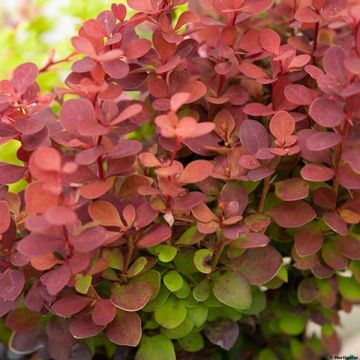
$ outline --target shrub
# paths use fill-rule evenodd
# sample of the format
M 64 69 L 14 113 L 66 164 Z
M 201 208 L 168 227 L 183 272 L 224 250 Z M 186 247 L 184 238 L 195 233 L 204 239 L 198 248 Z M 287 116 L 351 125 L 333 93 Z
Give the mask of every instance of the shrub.
M 177 8 L 188 0 L 128 0 L 128 5 L 138 12 L 129 18 L 124 5 L 117 5 L 84 23 L 72 42 L 77 57 L 63 87 L 43 96 L 36 82 L 38 74 L 51 70 L 58 62 L 51 59 L 41 69 L 31 62 L 20 65 L 14 71 L 11 79 L 0 82 L 1 144 L 11 141 L 17 145 L 18 164 L 0 163 L 0 228 L 1 238 L 0 313 L 5 327 L 13 331 L 8 342 L 13 350 L 23 354 L 36 353 L 39 359 L 89 359 L 95 354 L 140 360 L 209 358 L 248 359 L 316 359 L 339 352 L 340 343 L 334 326 L 339 324 L 339 311 L 350 311 L 353 303 L 360 303 L 360 105 L 360 9 L 357 1 L 315 0 L 311 2 L 256 0 L 189 1 L 189 10 L 178 12 Z M 319 338 L 305 332 L 308 322 L 316 322 L 322 330 Z M 8 186 L 21 180 L 27 184 L 19 193 L 10 192 Z M 151 29 L 151 39 L 143 37 L 144 28 Z

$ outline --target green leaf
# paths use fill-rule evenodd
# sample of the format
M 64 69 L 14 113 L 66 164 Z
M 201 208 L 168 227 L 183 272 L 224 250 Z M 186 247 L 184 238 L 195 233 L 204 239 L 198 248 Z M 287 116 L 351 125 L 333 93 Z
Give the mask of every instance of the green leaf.
M 167 263 L 171 261 L 175 258 L 177 252 L 177 248 L 173 246 L 167 245 L 159 245 L 157 246 L 158 256 L 159 260 L 163 262 Z
M 193 332 L 178 340 L 178 341 L 180 345 L 185 351 L 192 352 L 197 352 L 203 349 L 204 347 L 204 339 L 201 333 L 197 332 Z
M 155 270 L 149 270 L 147 271 L 142 273 L 132 279 L 131 282 L 143 281 L 144 282 L 148 284 L 152 289 L 152 295 L 151 300 L 155 298 L 158 294 L 160 290 L 161 284 L 161 276 L 159 272 Z
M 258 360 L 278 360 L 277 356 L 274 353 L 271 349 L 267 348 L 262 350 L 261 351 L 259 354 Z
M 188 316 L 189 318 L 196 327 L 201 327 L 205 322 L 207 318 L 208 314 L 208 307 L 204 304 L 199 304 L 198 306 L 194 308 L 188 309 Z
M 184 280 L 183 283 L 182 287 L 177 291 L 175 293 L 178 298 L 183 299 L 187 298 L 191 293 L 191 289 L 188 283 Z
M 163 278 L 163 281 L 166 287 L 172 292 L 174 292 L 180 290 L 183 285 L 184 281 L 182 276 L 178 273 L 175 271 L 170 271 L 172 272 L 168 272 Z
M 193 262 L 194 254 L 195 250 L 192 248 L 181 248 L 177 253 L 176 257 L 174 258 L 174 262 L 176 267 L 181 274 L 185 275 L 189 275 L 194 273 L 198 273 L 197 269 L 195 267 Z
M 163 335 L 158 335 L 150 337 L 143 335 L 139 348 L 138 352 L 136 353 L 135 360 L 176 360 L 176 357 L 172 341 Z
M 170 291 L 164 286 L 162 286 L 157 296 L 148 303 L 142 310 L 145 312 L 153 312 L 160 306 L 165 303 L 170 294 Z
M 80 293 L 85 295 L 86 294 L 87 294 L 91 285 L 92 281 L 92 276 L 88 274 L 84 276 L 80 274 L 77 274 L 75 277 L 75 290 Z
M 305 317 L 306 316 L 302 315 L 287 314 L 287 315 L 281 318 L 279 324 L 280 329 L 286 334 L 295 336 L 300 334 L 304 331 L 306 322 Z
M 206 301 L 209 297 L 211 293 L 211 290 L 210 285 L 208 280 L 205 279 L 201 281 L 201 282 L 197 284 L 193 290 L 193 295 L 196 300 L 200 302 Z
M 242 310 L 241 313 L 249 315 L 255 315 L 260 313 L 265 309 L 267 300 L 265 294 L 258 288 L 254 288 L 252 292 L 252 302 L 250 307 L 251 308 Z
M 119 248 L 108 248 L 103 250 L 102 256 L 108 261 L 108 266 L 113 269 L 119 270 L 123 270 L 124 266 L 124 260 L 122 252 Z
M 193 324 L 189 318 L 187 317 L 180 325 L 172 329 L 165 329 L 161 332 L 170 339 L 178 339 L 183 337 L 187 335 L 191 332 L 193 328 Z
M 360 284 L 356 282 L 355 278 L 349 277 L 337 276 L 339 291 L 342 296 L 347 300 L 352 302 L 356 302 L 360 301 Z
M 218 300 L 224 304 L 236 309 L 246 309 L 250 308 L 252 300 L 251 291 L 250 285 L 244 277 L 240 274 L 236 272 L 228 271 L 214 279 L 213 293 Z
M 165 328 L 170 329 L 176 328 L 178 326 L 185 320 L 187 313 L 187 309 L 186 309 L 184 301 L 176 299 L 174 296 L 169 296 L 165 302 L 156 309 L 154 315 L 155 319 L 159 324 Z
M 208 274 L 212 272 L 211 262 L 213 254 L 213 251 L 209 249 L 200 249 L 195 252 L 194 259 L 194 264 L 198 271 L 202 272 L 200 273 Z
M 129 277 L 133 277 L 137 275 L 143 271 L 146 266 L 148 261 L 147 261 L 146 257 L 142 256 L 141 256 L 134 261 L 129 268 L 127 274 Z
M 192 245 L 198 243 L 204 236 L 204 235 L 199 233 L 196 226 L 192 226 L 183 233 L 176 243 L 178 245 Z

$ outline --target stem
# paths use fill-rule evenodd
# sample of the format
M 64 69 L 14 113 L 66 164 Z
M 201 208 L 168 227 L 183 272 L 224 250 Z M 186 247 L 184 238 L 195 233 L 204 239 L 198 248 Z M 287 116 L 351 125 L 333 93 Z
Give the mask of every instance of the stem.
M 226 244 L 223 240 L 222 235 L 221 229 L 218 229 L 217 232 L 217 240 L 216 242 L 214 256 L 212 260 L 211 266 L 213 270 L 213 272 L 216 268 L 223 252 L 225 248 Z
M 46 64 L 41 68 L 39 70 L 40 74 L 41 72 L 45 72 L 51 67 L 58 64 L 70 61 L 71 59 L 75 54 L 74 52 L 62 59 L 56 61 L 55 62 L 53 58 L 55 54 L 55 52 L 56 51 L 52 50 L 48 60 Z
M 104 168 L 103 163 L 103 155 L 100 155 L 97 159 L 98 171 L 98 175 L 101 180 L 105 180 Z M 99 136 L 97 145 L 100 145 L 102 141 L 102 136 Z
M 170 164 L 172 164 L 175 159 L 175 157 L 180 147 L 181 141 L 179 138 L 176 138 L 175 145 L 173 151 L 172 151 L 170 160 Z
M 128 250 L 126 264 L 125 268 L 126 272 L 127 272 L 129 265 L 130 265 L 133 254 L 135 247 L 135 245 L 133 236 L 130 235 L 128 239 Z
M 270 188 L 270 176 L 266 178 L 265 177 L 264 184 L 261 196 L 258 207 L 258 212 L 261 213 L 263 212 L 264 205 L 265 203 L 266 197 Z
M 314 41 L 313 46 L 312 53 L 313 57 L 315 52 L 316 51 L 318 42 L 319 26 L 319 22 L 317 22 L 315 26 L 314 33 L 315 31 L 314 37 Z

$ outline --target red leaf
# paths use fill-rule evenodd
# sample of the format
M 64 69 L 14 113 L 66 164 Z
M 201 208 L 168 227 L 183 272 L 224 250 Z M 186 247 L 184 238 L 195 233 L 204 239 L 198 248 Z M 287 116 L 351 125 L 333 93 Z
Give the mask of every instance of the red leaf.
M 275 138 L 282 142 L 284 142 L 295 130 L 295 121 L 291 115 L 288 112 L 284 111 L 278 111 L 272 118 L 269 125 L 270 131 Z
M 0 203 L 0 234 L 3 233 L 9 228 L 11 220 L 10 216 L 10 212 L 8 204 L 5 201 L 1 200 Z
M 138 104 L 132 104 L 124 109 L 115 119 L 111 121 L 111 125 L 116 125 L 130 118 L 139 114 L 142 110 L 142 105 Z
M 149 301 L 153 295 L 153 291 L 151 287 L 148 283 L 141 281 L 136 282 L 116 288 L 111 297 L 112 304 L 119 308 L 123 310 L 132 312 L 137 311 L 143 308 Z
M 196 183 L 204 180 L 210 176 L 212 172 L 213 168 L 213 166 L 210 161 L 202 160 L 195 160 L 186 166 L 185 168 L 178 179 L 179 183 L 186 184 L 192 183 Z
M 116 59 L 117 60 L 107 61 L 103 63 L 103 67 L 106 73 L 115 79 L 122 79 L 129 74 L 129 65 L 123 61 Z
M 309 115 L 321 126 L 332 128 L 339 126 L 345 119 L 345 115 L 343 111 L 343 105 L 337 101 L 328 99 L 329 98 L 321 97 L 315 100 L 310 106 L 309 111 Z
M 100 299 L 102 300 L 97 300 L 93 310 L 92 313 L 92 320 L 95 324 L 100 325 L 106 325 L 113 321 L 116 315 L 117 310 L 115 306 L 113 305 L 109 299 Z
M 76 36 L 71 39 L 71 41 L 72 45 L 77 52 L 79 53 L 86 54 L 84 55 L 96 56 L 96 52 L 94 46 L 90 40 L 84 37 Z
M 306 145 L 309 150 L 312 151 L 319 151 L 326 150 L 332 148 L 338 144 L 342 141 L 342 137 L 339 133 L 329 132 L 317 132 L 309 137 L 306 141 Z
M 265 29 L 260 32 L 260 43 L 263 48 L 264 49 L 276 55 L 278 55 L 281 42 L 281 38 L 280 37 L 274 30 L 269 29 Z
M 7 269 L 6 271 L 0 274 L 0 298 L 6 301 L 13 301 L 19 296 L 23 289 L 25 282 L 25 278 L 23 272 L 19 270 Z
M 83 98 L 77 99 L 72 99 L 65 102 L 62 106 L 60 114 L 60 121 L 64 128 L 68 131 L 73 134 L 78 134 L 78 124 L 82 122 L 96 122 L 95 114 L 94 109 L 90 101 Z
M 151 47 L 151 43 L 149 40 L 143 39 L 138 39 L 129 43 L 124 49 L 124 53 L 127 58 L 132 59 L 137 59 L 147 54 Z
M 96 336 L 104 330 L 105 326 L 101 326 L 93 323 L 90 315 L 85 317 L 83 317 L 72 320 L 69 325 L 69 330 L 73 337 L 77 339 L 83 339 Z
M 110 341 L 118 345 L 123 346 L 130 346 L 134 347 L 138 345 L 140 341 L 142 333 L 141 320 L 138 314 L 133 312 L 130 313 L 123 311 L 118 314 L 113 322 L 108 326 L 106 330 L 106 334 Z
M 150 230 L 141 236 L 137 243 L 137 246 L 141 248 L 146 248 L 154 246 L 166 240 L 171 237 L 171 230 L 167 225 L 163 224 L 158 224 L 154 226 L 150 229 Z
M 187 93 L 189 94 L 189 96 L 185 103 L 192 103 L 199 99 L 205 95 L 207 91 L 207 87 L 200 81 L 195 80 L 189 81 L 177 91 Z
M 328 212 L 323 214 L 323 219 L 326 224 L 334 231 L 339 234 L 344 236 L 348 234 L 348 230 L 347 225 L 337 213 L 338 212 Z
M 17 92 L 23 92 L 27 88 L 33 84 L 34 84 L 38 75 L 38 69 L 36 65 L 32 63 L 25 63 L 20 65 L 15 69 L 13 73 L 12 82 Z
M 303 199 L 307 197 L 309 193 L 309 184 L 301 178 L 292 178 L 276 183 L 275 186 L 275 193 L 278 198 L 284 201 L 294 201 Z
M 338 236 L 332 241 L 334 241 L 334 245 L 336 250 L 342 255 L 350 259 L 355 260 L 360 260 L 360 242 L 356 237 L 352 236 Z
M 320 22 L 322 19 L 322 17 L 313 10 L 309 8 L 301 8 L 297 10 L 294 17 L 295 17 L 295 19 L 301 22 L 309 23 L 313 23 Z
M 236 240 L 231 244 L 234 246 L 241 249 L 255 248 L 267 246 L 270 240 L 266 235 L 259 233 L 245 233 L 240 236 L 239 240 L 240 241 Z
M 31 258 L 34 257 L 39 257 L 44 256 L 57 250 L 62 246 L 64 241 L 62 239 L 42 234 L 32 234 L 23 238 L 17 245 L 17 250 L 22 254 Z
M 34 313 L 25 307 L 21 307 L 13 310 L 8 314 L 5 323 L 6 327 L 16 332 L 21 333 L 30 332 L 34 330 L 37 324 L 40 317 L 38 314 Z
M 263 69 L 256 65 L 252 63 L 248 62 L 243 62 L 239 67 L 239 69 L 242 73 L 251 78 L 257 79 L 260 78 L 267 78 L 268 76 L 266 72 Z
M 284 92 L 286 99 L 292 103 L 296 105 L 309 105 L 316 99 L 317 95 L 316 91 L 304 86 L 305 85 L 297 84 L 286 85 Z
M 251 153 L 254 154 L 256 153 L 258 149 L 268 147 L 269 141 L 268 133 L 265 128 L 262 124 L 254 120 L 244 120 L 241 125 L 239 133 L 242 146 Z
M 236 259 L 234 259 L 230 266 L 234 271 L 238 271 L 248 280 L 250 284 L 259 286 L 264 284 L 274 278 L 278 272 L 282 263 L 282 258 L 279 252 L 273 246 L 267 245 L 269 246 L 258 248 L 250 249 Z
M 316 216 L 315 212 L 309 204 L 303 201 L 299 200 L 300 201 L 289 202 L 278 204 L 268 211 L 269 215 L 274 219 L 275 223 L 284 228 L 296 228 L 306 224 L 313 220 Z
M 69 266 L 65 264 L 63 265 L 62 265 L 56 269 L 48 272 L 41 276 L 40 280 L 47 288 L 48 293 L 51 295 L 56 295 L 69 283 L 71 276 L 71 271 Z
M 151 0 L 127 0 L 129 7 L 135 10 L 147 13 L 151 13 L 154 12 L 153 3 Z
M 347 58 L 347 55 L 343 49 L 337 46 L 333 46 L 328 49 L 325 54 L 323 60 L 323 65 L 325 72 L 335 78 L 339 83 L 343 84 L 347 84 L 347 71 L 344 63 Z
M 301 229 L 296 233 L 294 238 L 296 251 L 300 257 L 310 256 L 316 254 L 320 250 L 323 243 L 324 237 L 323 233 L 319 227 L 310 223 Z
M 73 223 L 77 221 L 77 215 L 72 209 L 61 206 L 54 206 L 54 207 L 47 208 L 49 209 L 45 212 L 45 218 L 50 224 L 59 226 Z
M 4 163 L 0 163 L 0 184 L 12 184 L 18 181 L 23 178 L 26 168 L 10 164 Z
M 89 252 L 96 249 L 102 245 L 106 240 L 107 231 L 101 226 L 97 226 L 88 229 L 84 231 L 79 235 L 70 237 L 70 242 L 74 247 L 77 250 L 81 252 Z
M 255 15 L 265 11 L 271 8 L 273 4 L 274 0 L 245 0 L 242 6 L 241 7 L 241 11 L 253 15 Z
M 114 182 L 112 178 L 107 178 L 106 180 L 102 181 L 93 182 L 83 186 L 80 190 L 80 194 L 85 198 L 90 199 L 95 199 L 100 197 L 110 190 L 113 185 L 113 181 Z
M 86 297 L 74 294 L 75 295 L 69 295 L 56 301 L 51 307 L 52 310 L 57 314 L 64 317 L 68 317 L 72 316 L 76 314 L 85 308 L 91 301 L 91 299 Z
M 305 180 L 309 181 L 318 182 L 322 182 L 327 181 L 333 178 L 336 172 L 332 169 L 327 167 L 314 164 L 306 164 L 301 170 L 301 175 Z
M 92 219 L 97 222 L 101 225 L 106 226 L 115 226 L 120 228 L 124 227 L 117 209 L 109 202 L 100 200 L 90 203 L 89 208 L 89 213 Z

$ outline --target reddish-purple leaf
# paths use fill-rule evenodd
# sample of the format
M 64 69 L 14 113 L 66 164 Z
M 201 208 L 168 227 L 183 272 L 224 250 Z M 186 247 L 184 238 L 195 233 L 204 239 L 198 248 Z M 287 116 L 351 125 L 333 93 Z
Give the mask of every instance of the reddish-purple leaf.
M 6 271 L 0 274 L 0 298 L 6 301 L 12 301 L 16 299 L 20 294 L 23 289 L 25 282 L 25 277 L 22 271 L 18 270 L 11 269 L 7 269 Z
M 50 224 L 59 226 L 73 223 L 77 221 L 77 217 L 76 213 L 72 209 L 61 206 L 55 206 L 48 208 L 48 209 L 44 214 L 46 221 Z
M 137 246 L 141 248 L 146 248 L 154 246 L 166 240 L 171 237 L 171 230 L 167 225 L 163 224 L 158 224 L 154 226 L 149 230 L 149 231 L 142 235 L 138 241 L 137 242 Z
M 230 266 L 234 271 L 238 271 L 248 280 L 250 284 L 259 286 L 264 284 L 274 278 L 278 272 L 282 263 L 282 258 L 279 252 L 273 246 L 267 245 L 269 246 L 247 250 L 245 253 L 231 262 Z
M 113 321 L 115 317 L 117 312 L 116 308 L 109 299 L 100 299 L 102 300 L 97 300 L 93 310 L 92 313 L 92 320 L 95 324 L 100 325 L 106 325 Z
M 269 138 L 268 133 L 264 126 L 260 122 L 252 120 L 244 120 L 241 125 L 239 135 L 240 135 L 240 139 L 242 146 L 251 153 L 254 154 L 256 153 L 258 149 L 268 147 L 269 143 Z
M 278 198 L 284 201 L 294 201 L 303 199 L 307 197 L 309 193 L 309 184 L 301 178 L 292 178 L 276 183 L 275 184 L 275 193 Z
M 33 84 L 34 84 L 38 75 L 38 70 L 37 66 L 33 63 L 25 63 L 20 65 L 15 69 L 13 73 L 12 82 L 15 88 L 18 92 L 23 92 L 27 88 Z
M 83 98 L 77 99 L 72 99 L 65 102 L 62 106 L 60 114 L 60 121 L 64 128 L 68 131 L 73 134 L 78 134 L 78 124 L 82 122 L 95 122 L 95 114 L 94 109 L 90 101 Z
M 343 236 L 347 235 L 348 231 L 347 225 L 338 214 L 337 212 L 328 212 L 323 214 L 323 219 L 326 224 L 334 231 Z
M 354 172 L 359 173 L 360 173 L 360 149 L 356 148 L 348 148 L 344 150 L 342 154 L 343 159 L 349 164 Z
M 98 325 L 93 323 L 91 316 L 85 316 L 87 317 L 82 317 L 72 320 L 69 325 L 69 330 L 73 337 L 77 339 L 82 339 L 92 337 L 97 335 L 104 330 L 105 326 Z
M 327 74 L 331 74 L 339 83 L 343 84 L 347 84 L 347 71 L 344 63 L 347 58 L 347 55 L 343 49 L 337 46 L 331 46 L 327 51 L 324 56 L 323 61 L 323 65 L 324 69 Z
M 324 237 L 323 233 L 319 227 L 315 225 L 309 224 L 301 229 L 296 233 L 294 238 L 296 251 L 300 257 L 310 256 L 317 253 L 320 250 L 323 243 Z
M 309 115 L 315 120 L 317 124 L 324 127 L 333 128 L 338 126 L 345 120 L 345 115 L 343 110 L 343 106 L 340 102 L 323 97 L 319 97 L 310 105 L 309 111 Z
M 220 193 L 219 200 L 223 203 L 223 207 L 224 215 L 228 218 L 234 216 L 242 215 L 248 203 L 248 196 L 242 185 L 238 183 L 234 182 L 227 182 L 223 187 Z
M 68 317 L 72 316 L 76 314 L 85 308 L 91 301 L 91 299 L 86 297 L 74 294 L 75 295 L 69 295 L 56 301 L 51 307 L 54 312 L 59 315 L 64 317 Z
M 111 125 L 116 125 L 130 118 L 139 114 L 142 110 L 142 105 L 138 104 L 132 104 L 124 109 L 115 119 L 111 121 Z
M 286 86 L 284 92 L 286 99 L 292 103 L 296 105 L 309 105 L 316 99 L 317 95 L 316 91 L 305 86 L 300 84 L 292 84 Z
M 129 72 L 129 65 L 123 61 L 116 59 L 117 60 L 107 61 L 103 63 L 103 67 L 106 73 L 115 79 L 123 79 Z
M 340 143 L 342 141 L 342 137 L 339 133 L 331 132 L 317 132 L 312 135 L 306 140 L 306 144 L 307 148 L 311 151 L 320 151 L 328 149 L 333 147 Z
M 108 326 L 106 330 L 106 334 L 110 341 L 118 345 L 123 346 L 130 346 L 134 347 L 138 345 L 140 341 L 142 333 L 141 320 L 140 316 L 136 313 L 132 312 L 127 312 L 123 311 L 118 314 L 113 322 Z
M 237 340 L 239 335 L 239 326 L 237 322 L 232 320 L 226 320 L 222 319 L 222 320 L 213 321 L 206 326 L 204 330 L 204 334 L 212 344 L 219 346 L 224 349 L 228 351 L 233 347 Z
M 322 19 L 322 17 L 316 12 L 308 7 L 304 7 L 298 9 L 295 14 L 295 19 L 301 22 L 309 23 L 313 23 L 320 22 Z
M 142 281 L 138 281 L 133 283 L 116 288 L 111 297 L 111 302 L 117 307 L 123 310 L 128 311 L 137 311 L 141 309 L 148 303 L 152 296 L 153 292 L 152 287 L 147 283 Z
M 239 241 L 235 240 L 232 244 L 234 246 L 242 249 L 255 248 L 267 246 L 270 240 L 265 234 L 257 233 L 245 233 L 240 235 Z
M 154 9 L 152 4 L 154 3 L 150 0 L 127 0 L 129 7 L 135 10 L 147 13 L 151 13 L 155 10 Z
M 303 201 L 299 200 L 300 201 L 288 202 L 279 204 L 273 207 L 268 213 L 274 220 L 278 225 L 284 228 L 295 228 L 299 227 L 308 223 L 315 218 L 316 214 L 315 212 L 309 204 Z
M 318 182 L 322 182 L 327 181 L 333 178 L 336 172 L 332 169 L 324 166 L 313 164 L 306 164 L 301 170 L 301 174 L 302 178 L 308 181 Z
M 13 310 L 7 315 L 5 323 L 6 327 L 16 332 L 21 333 L 30 332 L 34 330 L 38 322 L 40 317 L 38 314 L 34 313 L 25 307 L 21 307 Z
M 22 179 L 27 168 L 5 163 L 0 163 L 0 184 L 12 184 Z
M 347 189 L 360 189 L 360 174 L 356 172 L 354 172 L 350 166 L 351 165 L 345 164 L 338 169 L 338 177 L 340 185 Z
M 125 56 L 130 59 L 137 59 L 145 55 L 149 51 L 151 47 L 151 43 L 149 40 L 145 39 L 138 39 L 131 42 L 125 47 L 124 52 Z
M 83 252 L 89 252 L 96 249 L 102 245 L 106 240 L 107 231 L 101 226 L 95 226 L 97 227 L 92 227 L 84 231 L 80 235 L 70 237 L 70 242 L 76 250 Z
M 274 0 L 245 0 L 242 5 L 241 7 L 241 11 L 253 15 L 255 15 L 265 11 L 271 8 L 273 4 Z
M 0 234 L 5 232 L 9 227 L 11 222 L 9 206 L 8 205 L 6 201 L 1 200 L 0 203 Z
M 78 36 L 76 36 L 71 39 L 71 41 L 72 45 L 77 52 L 80 53 L 87 55 L 94 56 L 96 55 L 96 52 L 94 46 L 90 40 L 84 37 Z
M 264 69 L 252 63 L 248 62 L 243 62 L 239 67 L 240 72 L 251 78 L 257 79 L 260 78 L 267 78 L 268 76 Z
M 17 248 L 20 253 L 31 258 L 44 256 L 57 250 L 62 246 L 64 242 L 62 239 L 42 234 L 32 234 L 25 237 L 17 243 Z
M 71 276 L 71 271 L 70 267 L 66 264 L 65 264 L 63 265 L 62 265 L 56 269 L 48 272 L 41 276 L 40 280 L 47 288 L 48 293 L 51 295 L 56 295 L 69 283 Z
M 360 260 L 360 242 L 357 237 L 351 236 L 338 236 L 333 240 L 335 249 L 342 255 L 350 259 L 355 260 Z

